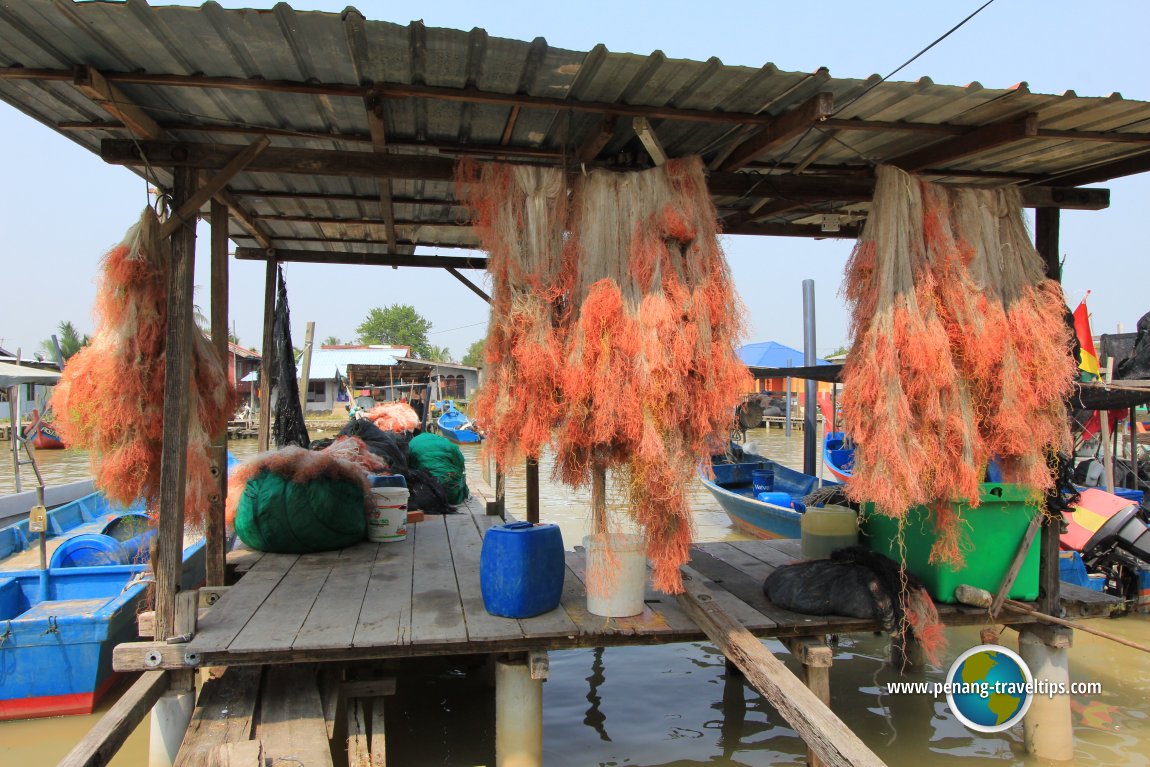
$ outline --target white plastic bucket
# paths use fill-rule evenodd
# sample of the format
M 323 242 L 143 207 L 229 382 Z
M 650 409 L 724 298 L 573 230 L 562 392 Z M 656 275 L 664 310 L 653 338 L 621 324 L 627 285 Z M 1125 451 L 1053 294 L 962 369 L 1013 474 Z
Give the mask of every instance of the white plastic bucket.
M 367 539 L 373 542 L 394 542 L 406 540 L 409 491 L 403 487 L 376 487 L 371 490 L 375 501 L 374 509 L 367 514 Z
M 587 594 L 587 610 L 592 614 L 604 617 L 627 617 L 641 614 L 645 607 L 644 599 L 647 574 L 645 548 L 642 536 L 617 533 L 605 539 L 594 536 L 585 536 L 583 543 L 586 552 Z

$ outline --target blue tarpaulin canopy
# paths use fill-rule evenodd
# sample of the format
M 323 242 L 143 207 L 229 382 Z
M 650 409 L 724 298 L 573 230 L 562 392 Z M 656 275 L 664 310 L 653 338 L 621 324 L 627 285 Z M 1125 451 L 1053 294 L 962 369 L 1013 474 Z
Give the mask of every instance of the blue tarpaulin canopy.
M 784 368 L 804 365 L 804 352 L 773 341 L 768 341 L 745 345 L 739 348 L 737 354 L 747 367 L 777 368 Z M 829 361 L 819 358 L 815 361 L 817 365 L 829 365 Z

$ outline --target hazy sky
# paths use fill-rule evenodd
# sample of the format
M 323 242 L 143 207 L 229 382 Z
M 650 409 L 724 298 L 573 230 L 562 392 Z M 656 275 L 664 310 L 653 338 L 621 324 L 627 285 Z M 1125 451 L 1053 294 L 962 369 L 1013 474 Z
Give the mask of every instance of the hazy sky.
M 646 53 L 659 49 L 670 57 L 704 60 L 715 55 L 727 64 L 759 67 L 768 61 L 787 71 L 811 71 L 826 65 L 833 76 L 859 78 L 891 71 L 978 6 L 980 2 L 666 2 L 438 2 L 424 4 L 364 2 L 357 7 L 369 18 L 407 24 L 417 13 L 429 27 L 485 28 L 490 35 L 526 40 L 542 35 L 553 46 L 582 51 L 602 42 L 612 51 Z M 145 182 L 125 168 L 108 166 L 67 139 L 0 102 L 0 264 L 0 346 L 33 350 L 66 318 L 89 333 L 98 259 L 136 219 L 145 201 Z M 1150 60 L 1145 35 L 1150 26 L 1150 3 L 1121 0 L 998 0 L 967 25 L 901 72 L 898 81 L 928 76 L 937 83 L 1003 88 L 1025 80 L 1034 92 L 1104 96 L 1116 91 L 1129 99 L 1150 100 Z M 430 339 L 461 357 L 470 343 L 485 335 L 487 306 L 447 274 L 434 270 L 291 264 L 286 269 L 296 343 L 301 343 L 305 321 L 315 320 L 317 337 L 353 338 L 356 326 L 373 306 L 408 302 L 435 324 Z M 748 309 L 749 341 L 775 340 L 801 348 L 801 280 L 816 280 L 819 352 L 824 354 L 846 341 L 847 316 L 837 294 L 851 243 L 780 238 L 727 237 L 725 246 L 740 293 Z M 1072 305 L 1090 288 L 1095 332 L 1113 332 L 1119 322 L 1129 330 L 1150 305 L 1145 222 L 1150 201 L 1150 174 L 1110 182 L 1113 207 L 1101 212 L 1064 212 L 1061 245 L 1066 258 L 1064 285 Z M 262 264 L 231 261 L 230 311 L 242 344 L 258 346 L 262 307 Z M 208 226 L 199 227 L 196 301 L 207 312 Z M 347 2 L 299 1 L 296 9 L 342 11 Z M 222 1 L 224 7 L 271 7 L 273 3 Z

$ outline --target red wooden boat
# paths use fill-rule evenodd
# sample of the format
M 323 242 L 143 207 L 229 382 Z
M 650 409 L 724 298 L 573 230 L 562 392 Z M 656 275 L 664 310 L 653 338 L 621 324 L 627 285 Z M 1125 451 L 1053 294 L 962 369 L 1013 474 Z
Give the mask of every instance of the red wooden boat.
M 23 435 L 26 439 L 31 438 L 33 446 L 38 450 L 61 449 L 67 447 L 52 426 L 44 421 L 37 409 L 32 409 L 32 423 L 23 429 Z

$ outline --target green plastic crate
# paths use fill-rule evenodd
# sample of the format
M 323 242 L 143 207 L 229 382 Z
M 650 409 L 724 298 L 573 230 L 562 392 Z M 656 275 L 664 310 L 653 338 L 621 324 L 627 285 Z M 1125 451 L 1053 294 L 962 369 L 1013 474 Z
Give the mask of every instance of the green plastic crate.
M 957 570 L 946 564 L 930 564 L 930 551 L 936 537 L 927 507 L 914 507 L 908 511 L 904 533 L 906 568 L 923 582 L 930 594 L 939 602 L 956 603 L 955 590 L 961 583 L 984 589 L 995 595 L 1012 562 L 1030 521 L 1039 508 L 1033 490 L 1019 485 L 987 483 L 982 485 L 980 507 L 972 509 L 965 503 L 957 505 L 965 528 L 962 541 L 966 564 Z M 870 550 L 900 561 L 897 544 L 898 522 L 891 517 L 874 513 L 872 504 L 864 504 L 862 524 L 863 542 Z M 1040 545 L 1037 535 L 1033 541 L 1017 577 L 1007 596 L 1020 601 L 1033 601 L 1038 597 Z

